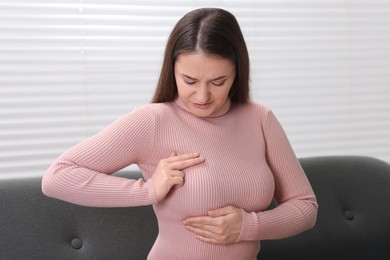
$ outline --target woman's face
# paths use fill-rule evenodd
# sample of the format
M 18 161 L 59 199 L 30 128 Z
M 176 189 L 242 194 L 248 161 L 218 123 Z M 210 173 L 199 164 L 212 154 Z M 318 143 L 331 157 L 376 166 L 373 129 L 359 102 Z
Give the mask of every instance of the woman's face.
M 200 117 L 211 117 L 219 112 L 229 98 L 228 95 L 234 81 L 236 75 L 235 66 L 230 60 L 202 53 L 184 53 L 179 55 L 175 63 L 174 72 L 180 101 L 186 105 L 193 115 Z

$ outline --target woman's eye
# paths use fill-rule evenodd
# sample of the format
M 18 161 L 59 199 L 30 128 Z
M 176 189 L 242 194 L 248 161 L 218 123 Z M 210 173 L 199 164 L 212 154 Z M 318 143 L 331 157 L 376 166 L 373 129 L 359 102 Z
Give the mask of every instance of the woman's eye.
M 196 83 L 196 81 L 190 81 L 184 80 L 185 83 L 189 85 L 192 85 Z
M 221 81 L 223 82 L 213 82 L 211 83 L 215 86 L 220 86 L 224 85 L 225 81 Z

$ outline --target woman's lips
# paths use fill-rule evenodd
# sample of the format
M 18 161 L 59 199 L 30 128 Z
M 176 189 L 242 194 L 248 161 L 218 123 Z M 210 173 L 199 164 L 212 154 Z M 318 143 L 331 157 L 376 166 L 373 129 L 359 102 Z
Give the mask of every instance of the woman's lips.
M 211 103 L 194 103 L 194 106 L 199 109 L 204 109 L 202 110 L 207 109 L 209 108 Z

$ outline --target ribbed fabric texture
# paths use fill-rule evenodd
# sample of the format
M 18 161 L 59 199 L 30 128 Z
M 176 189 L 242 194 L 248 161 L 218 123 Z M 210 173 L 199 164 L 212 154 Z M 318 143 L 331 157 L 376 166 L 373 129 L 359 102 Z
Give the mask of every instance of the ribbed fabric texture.
M 164 104 L 151 104 L 137 109 L 118 120 L 96 135 L 72 148 L 59 157 L 48 170 L 43 179 L 42 188 L 46 195 L 80 205 L 103 207 L 123 207 L 153 204 L 159 224 L 159 235 L 147 259 L 185 259 L 189 260 L 214 259 L 229 260 L 246 259 L 255 260 L 260 248 L 259 240 L 283 238 L 294 235 L 312 227 L 316 221 L 317 205 L 314 194 L 281 126 L 271 111 L 262 105 L 250 102 L 244 105 L 227 104 L 216 118 L 200 118 L 193 116 L 183 104 L 178 101 Z M 184 228 L 182 222 L 186 217 L 207 215 L 207 211 L 229 205 L 241 208 L 244 217 L 240 236 L 235 244 L 225 246 L 209 244 L 196 240 L 193 234 Z M 150 179 L 159 161 L 168 156 L 174 151 L 180 154 L 198 152 L 206 159 L 204 163 L 185 169 L 185 184 L 180 188 L 174 188 L 163 201 L 157 203 L 154 188 Z M 111 174 L 135 162 L 143 173 L 145 180 L 131 180 L 110 176 Z M 272 210 L 266 210 L 274 196 L 279 206 Z

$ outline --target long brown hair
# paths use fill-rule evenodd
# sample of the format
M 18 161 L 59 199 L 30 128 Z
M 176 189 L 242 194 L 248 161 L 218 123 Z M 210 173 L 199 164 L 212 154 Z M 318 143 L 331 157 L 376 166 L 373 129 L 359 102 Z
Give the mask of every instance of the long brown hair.
M 236 76 L 229 94 L 231 101 L 238 103 L 245 103 L 250 99 L 249 94 L 249 76 L 250 72 L 249 65 L 249 57 L 247 47 L 239 25 L 235 17 L 229 12 L 225 10 L 217 8 L 200 8 L 192 11 L 183 16 L 178 22 L 169 36 L 165 52 L 160 75 L 152 103 L 158 103 L 167 102 L 175 100 L 178 94 L 174 74 L 174 64 L 177 58 L 182 53 L 187 52 L 196 52 L 200 51 L 207 54 L 214 55 L 231 60 L 236 66 Z

